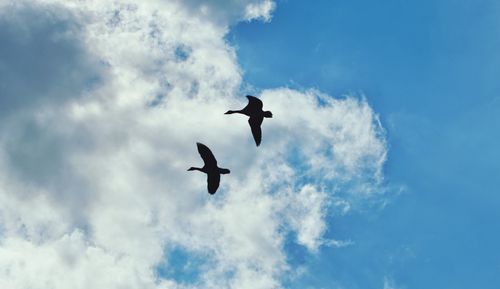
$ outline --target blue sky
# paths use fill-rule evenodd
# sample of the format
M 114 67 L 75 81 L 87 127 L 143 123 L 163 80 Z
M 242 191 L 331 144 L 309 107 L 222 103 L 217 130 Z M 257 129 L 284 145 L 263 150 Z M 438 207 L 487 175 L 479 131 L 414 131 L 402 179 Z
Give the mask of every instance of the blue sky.
M 499 193 L 500 148 L 500 3 L 496 1 L 415 1 L 181 0 L 88 0 L 0 1 L 0 288 L 19 289 L 124 289 L 339 289 L 500 288 L 500 199 Z M 249 92 L 261 98 L 274 117 L 263 122 L 263 143 L 256 148 L 245 117 L 223 115 L 226 110 L 244 107 Z M 209 145 L 220 165 L 232 171 L 223 177 L 216 195 L 207 195 L 205 175 L 185 171 L 188 167 L 202 165 L 195 142 Z
M 385 275 L 388 285 L 397 288 L 498 288 L 500 284 L 500 209 L 500 151 L 500 53 L 500 3 L 496 1 L 312 1 L 279 1 L 271 23 L 243 22 L 235 26 L 227 37 L 236 47 L 245 82 L 258 88 L 286 85 L 298 89 L 313 87 L 335 96 L 352 93 L 364 95 L 378 114 L 387 133 L 389 154 L 385 169 L 385 180 L 389 186 L 404 186 L 402 193 L 393 197 L 385 208 L 369 208 L 353 212 L 342 218 L 329 217 L 331 235 L 352 240 L 356 244 L 343 248 L 324 248 L 316 255 L 290 248 L 296 259 L 310 267 L 310 272 L 290 284 L 290 288 L 332 288 L 332 283 L 345 288 L 383 288 Z

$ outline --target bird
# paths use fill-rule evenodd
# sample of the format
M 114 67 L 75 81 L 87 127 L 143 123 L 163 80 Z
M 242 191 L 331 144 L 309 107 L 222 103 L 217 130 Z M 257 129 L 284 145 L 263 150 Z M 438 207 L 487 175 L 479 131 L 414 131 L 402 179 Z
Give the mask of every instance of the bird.
M 249 120 L 248 120 L 254 140 L 255 140 L 256 146 L 260 146 L 262 136 L 261 125 L 264 118 L 272 118 L 273 116 L 271 112 L 262 110 L 263 104 L 261 100 L 256 97 L 247 94 L 248 102 L 247 106 L 240 110 L 229 110 L 224 114 L 231 114 L 238 113 L 243 114 L 249 116 Z
M 220 174 L 229 174 L 231 170 L 223 168 L 219 168 L 217 165 L 217 161 L 214 156 L 210 149 L 205 145 L 201 143 L 197 142 L 197 148 L 200 155 L 204 162 L 204 166 L 202 168 L 192 167 L 189 168 L 188 171 L 192 171 L 197 170 L 203 172 L 207 174 L 207 185 L 208 193 L 212 195 L 215 194 L 219 186 L 220 180 Z

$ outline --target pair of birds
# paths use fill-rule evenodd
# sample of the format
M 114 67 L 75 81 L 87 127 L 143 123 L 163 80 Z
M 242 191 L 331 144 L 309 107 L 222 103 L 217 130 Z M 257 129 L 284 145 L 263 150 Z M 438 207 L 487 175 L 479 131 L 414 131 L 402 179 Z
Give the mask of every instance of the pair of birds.
M 269 111 L 262 111 L 263 105 L 262 100 L 247 94 L 248 102 L 247 106 L 240 110 L 229 110 L 224 114 L 232 114 L 236 113 L 243 114 L 249 117 L 249 123 L 253 137 L 257 146 L 260 145 L 262 136 L 261 125 L 264 118 L 272 118 L 272 113 Z M 207 186 L 209 194 L 215 194 L 219 186 L 221 174 L 229 174 L 231 170 L 217 167 L 217 161 L 210 149 L 205 145 L 201 143 L 197 143 L 198 151 L 204 162 L 204 166 L 202 168 L 194 167 L 189 168 L 188 171 L 198 170 L 207 174 Z

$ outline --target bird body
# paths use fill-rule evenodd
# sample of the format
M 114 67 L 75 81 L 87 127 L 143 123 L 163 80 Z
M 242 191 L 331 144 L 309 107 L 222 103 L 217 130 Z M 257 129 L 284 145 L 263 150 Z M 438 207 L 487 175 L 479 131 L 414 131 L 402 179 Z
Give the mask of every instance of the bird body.
M 243 109 L 239 110 L 229 110 L 224 114 L 232 114 L 236 113 L 243 114 L 250 117 L 248 121 L 251 128 L 252 134 L 256 144 L 258 146 L 260 145 L 262 136 L 261 125 L 264 118 L 272 118 L 273 114 L 269 111 L 262 111 L 263 105 L 261 100 L 251 95 L 247 95 L 248 100 L 248 104 Z
M 223 168 L 219 168 L 217 165 L 217 161 L 214 156 L 210 149 L 205 145 L 201 143 L 197 143 L 198 151 L 204 162 L 204 166 L 202 168 L 194 167 L 189 167 L 188 171 L 198 170 L 207 174 L 207 189 L 210 194 L 215 194 L 219 186 L 220 180 L 220 174 L 229 174 L 231 170 Z

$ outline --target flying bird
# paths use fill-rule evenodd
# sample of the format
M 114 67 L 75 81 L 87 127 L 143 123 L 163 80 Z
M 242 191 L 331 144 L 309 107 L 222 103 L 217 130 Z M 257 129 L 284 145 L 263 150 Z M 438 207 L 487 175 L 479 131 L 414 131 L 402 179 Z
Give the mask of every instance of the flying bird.
M 261 125 L 263 121 L 264 117 L 267 118 L 272 118 L 272 113 L 269 111 L 262 111 L 263 105 L 261 100 L 251 95 L 247 95 L 248 101 L 249 101 L 246 107 L 241 110 L 235 110 L 237 111 L 230 110 L 225 113 L 226 114 L 240 113 L 249 116 L 249 120 L 248 121 L 251 128 L 252 134 L 256 144 L 258 146 L 260 145 L 262 136 Z
M 198 170 L 207 174 L 207 186 L 209 194 L 215 194 L 219 186 L 220 180 L 220 174 L 229 174 L 231 170 L 223 168 L 219 168 L 217 165 L 217 161 L 214 156 L 210 149 L 205 145 L 201 143 L 197 143 L 198 151 L 200 155 L 204 162 L 204 166 L 202 168 L 192 167 L 189 168 L 188 171 Z

